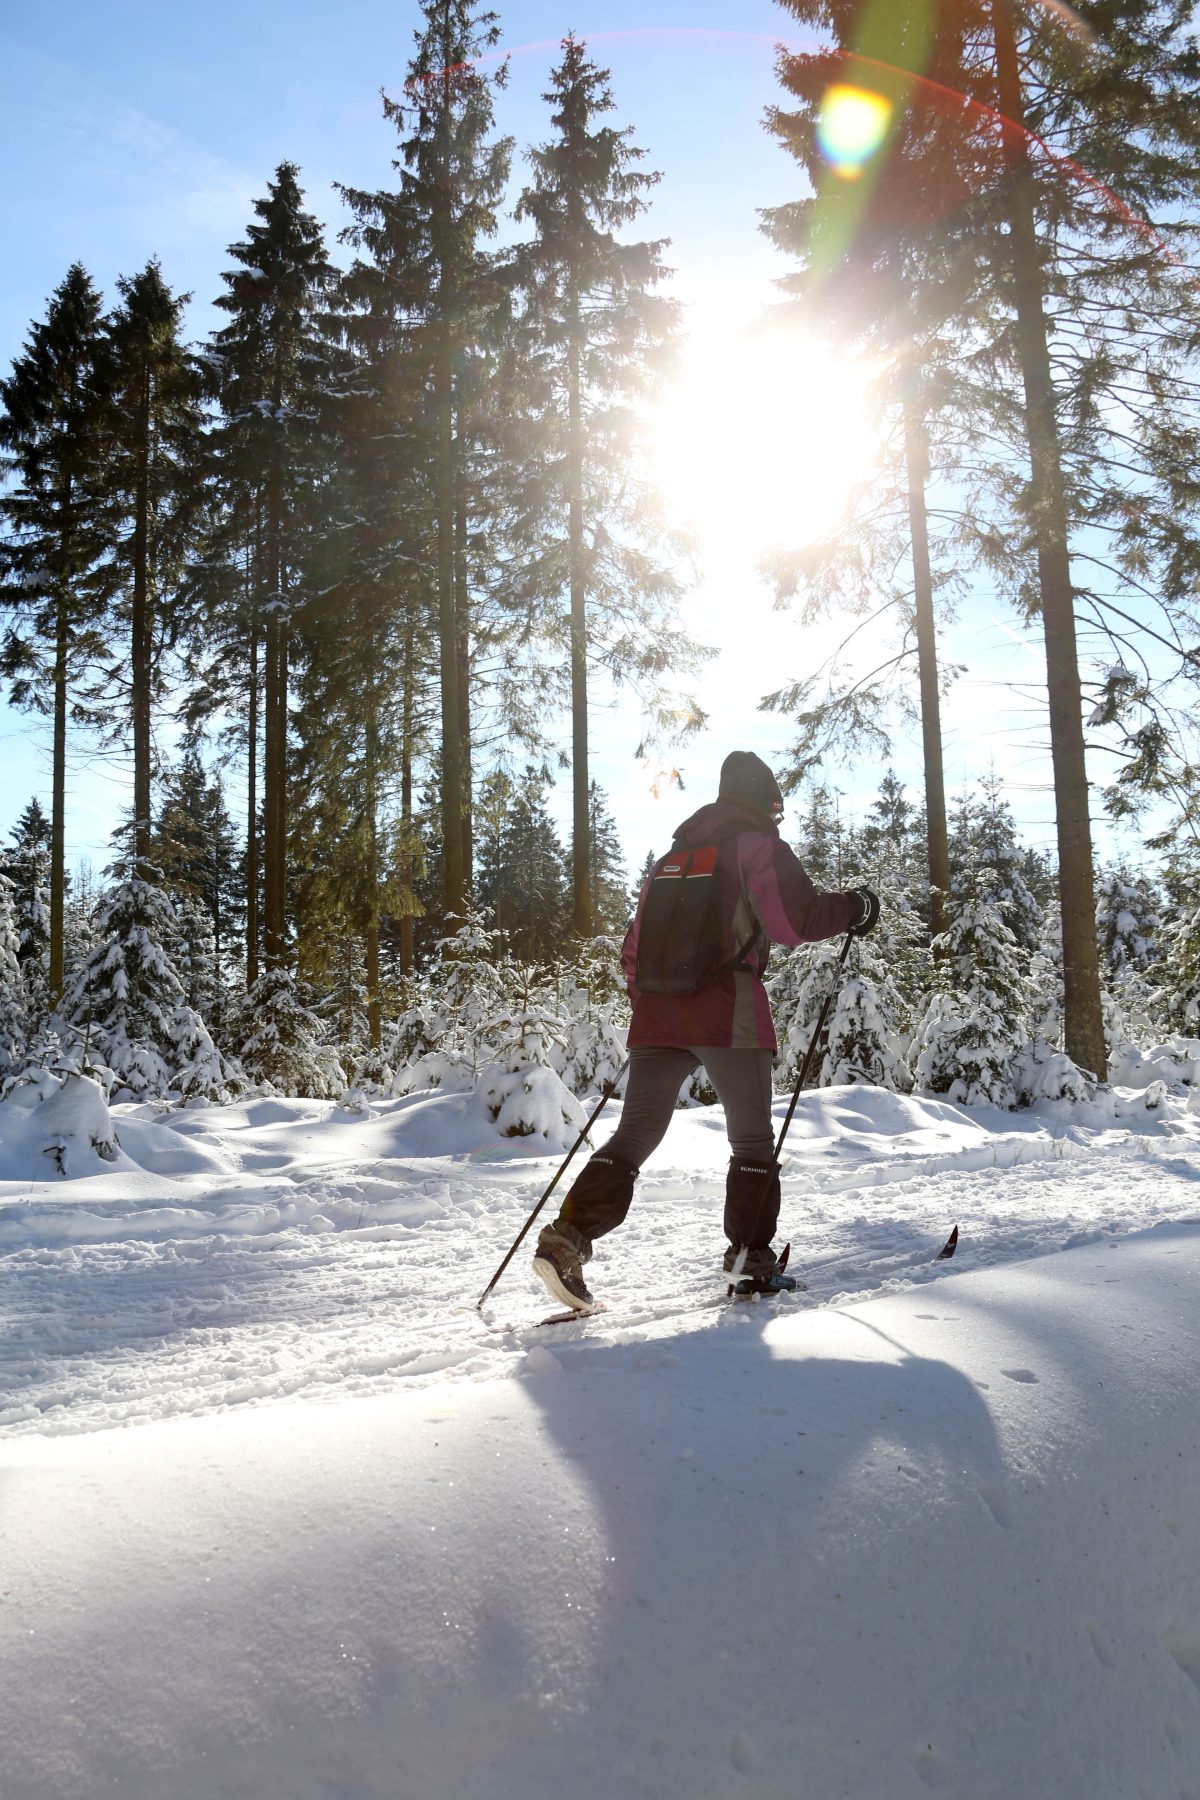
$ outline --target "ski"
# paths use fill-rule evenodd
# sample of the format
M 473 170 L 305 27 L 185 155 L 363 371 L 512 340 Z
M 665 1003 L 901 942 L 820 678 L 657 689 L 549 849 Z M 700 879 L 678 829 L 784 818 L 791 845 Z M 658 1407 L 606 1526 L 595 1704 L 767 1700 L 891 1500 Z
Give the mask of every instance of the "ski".
M 501 1324 L 486 1319 L 477 1308 L 462 1307 L 456 1310 L 473 1313 L 488 1330 L 504 1334 L 583 1321 L 608 1310 L 605 1301 L 596 1301 L 584 1309 L 564 1309 L 536 1319 Z M 803 1295 L 809 1291 L 804 1281 L 783 1273 L 787 1263 L 788 1245 L 781 1254 L 777 1271 L 780 1278 L 777 1286 L 766 1290 L 741 1283 L 727 1285 L 725 1294 L 714 1301 L 701 1304 L 723 1304 L 730 1300 L 774 1300 L 790 1294 Z M 956 1223 L 943 1245 L 928 1261 L 935 1262 L 951 1259 L 957 1251 L 959 1240 L 959 1228 Z M 909 1266 L 918 1265 L 927 1259 L 928 1252 L 913 1257 Z
M 584 1309 L 567 1309 L 545 1316 L 533 1322 L 538 1327 L 580 1321 L 606 1310 L 604 1303 L 595 1301 Z

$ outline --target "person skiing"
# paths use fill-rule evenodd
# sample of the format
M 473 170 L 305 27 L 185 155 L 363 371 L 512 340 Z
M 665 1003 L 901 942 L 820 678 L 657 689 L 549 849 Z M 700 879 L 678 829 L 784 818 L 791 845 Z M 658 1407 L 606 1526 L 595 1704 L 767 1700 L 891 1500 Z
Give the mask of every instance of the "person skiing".
M 791 946 L 873 929 L 879 917 L 879 899 L 867 888 L 821 893 L 778 833 L 784 800 L 768 766 L 752 752 L 734 751 L 722 763 L 717 801 L 704 806 L 677 829 L 671 857 L 661 859 L 642 888 L 636 913 L 622 946 L 622 965 L 633 1006 L 628 1079 L 619 1128 L 583 1168 L 564 1199 L 558 1218 L 540 1232 L 532 1266 L 556 1301 L 581 1312 L 595 1304 L 582 1275 L 597 1239 L 625 1221 L 640 1168 L 667 1132 L 681 1085 L 701 1064 L 723 1107 L 731 1154 L 726 1179 L 724 1269 L 737 1275 L 740 1292 L 771 1292 L 785 1285 L 772 1244 L 781 1204 L 771 1111 L 773 1058 L 777 1041 L 763 980 L 771 942 Z M 708 875 L 714 890 L 702 921 L 694 900 Z M 687 992 L 692 968 L 699 970 L 699 983 Z M 712 951 L 699 941 L 708 932 Z

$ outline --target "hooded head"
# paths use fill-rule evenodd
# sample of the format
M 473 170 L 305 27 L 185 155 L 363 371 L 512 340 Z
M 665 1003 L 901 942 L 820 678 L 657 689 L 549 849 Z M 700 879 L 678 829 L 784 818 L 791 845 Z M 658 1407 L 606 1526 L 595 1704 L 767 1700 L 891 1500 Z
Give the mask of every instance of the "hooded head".
M 749 806 L 762 813 L 773 822 L 778 823 L 783 811 L 783 800 L 780 788 L 768 766 L 754 752 L 736 751 L 725 757 L 720 773 L 719 798 Z

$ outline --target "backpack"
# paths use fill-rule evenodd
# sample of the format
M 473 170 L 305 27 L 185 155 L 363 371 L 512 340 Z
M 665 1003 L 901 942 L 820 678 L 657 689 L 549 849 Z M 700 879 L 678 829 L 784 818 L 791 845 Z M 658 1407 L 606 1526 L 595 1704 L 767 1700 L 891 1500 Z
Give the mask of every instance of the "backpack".
M 761 931 L 757 923 L 750 939 L 730 960 L 719 961 L 721 934 L 720 901 L 721 890 L 719 845 L 710 844 L 692 847 L 680 845 L 656 862 L 648 878 L 638 935 L 638 950 L 634 984 L 640 993 L 673 996 L 692 995 L 727 972 L 746 967 L 746 958 L 757 942 Z

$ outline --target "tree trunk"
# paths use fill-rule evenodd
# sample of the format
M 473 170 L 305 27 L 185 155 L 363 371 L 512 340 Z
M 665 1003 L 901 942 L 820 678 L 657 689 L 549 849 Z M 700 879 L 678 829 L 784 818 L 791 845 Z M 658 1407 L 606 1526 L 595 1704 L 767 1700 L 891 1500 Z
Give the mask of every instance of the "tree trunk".
M 415 717 L 415 628 L 410 616 L 406 626 L 402 702 L 400 878 L 402 911 L 399 923 L 399 951 L 401 977 L 406 980 L 412 975 L 414 966 L 414 889 L 412 801 Z
M 133 545 L 133 580 L 131 626 L 131 700 L 134 768 L 133 823 L 134 874 L 141 880 L 149 879 L 151 808 L 151 761 L 152 599 L 150 588 L 150 468 L 152 431 L 150 377 L 148 368 L 144 369 L 139 426 L 139 463 L 136 482 Z
M 256 622 L 251 628 L 249 648 L 247 845 L 246 850 L 246 986 L 252 988 L 258 976 L 259 926 L 258 758 L 259 716 L 259 634 Z
M 455 460 L 452 368 L 448 325 L 444 327 L 435 373 L 435 413 L 438 439 L 437 470 L 437 571 L 442 740 L 441 753 L 444 909 L 448 917 L 461 917 L 465 899 L 462 790 L 463 774 L 461 697 L 459 689 L 458 626 L 455 587 L 454 523 L 455 519 Z
M 594 935 L 590 834 L 586 592 L 583 484 L 583 441 L 580 301 L 573 284 L 569 299 L 568 346 L 568 549 L 569 553 L 573 824 L 572 864 L 574 932 L 582 938 Z
M 948 929 L 947 898 L 951 882 L 945 796 L 934 598 L 925 492 L 928 459 L 924 420 L 918 399 L 908 398 L 903 406 L 908 499 L 914 582 L 914 605 L 919 664 L 927 842 L 930 883 L 930 910 L 932 934 L 936 938 Z
M 461 798 L 463 877 L 465 894 L 469 899 L 473 890 L 473 803 L 470 658 L 471 614 L 467 554 L 467 509 L 463 489 L 462 454 L 456 473 L 458 493 L 455 515 L 455 558 L 456 654 L 462 761 L 462 783 Z
M 1032 512 L 1036 541 L 1047 664 L 1050 733 L 1055 789 L 1063 941 L 1065 1048 L 1075 1063 L 1103 1078 L 1107 1070 L 1095 921 L 1094 879 L 1083 725 L 1070 562 L 1068 516 L 1038 248 L 1033 175 L 1026 144 L 1020 74 L 1013 26 L 1005 0 L 992 0 L 1000 105 L 1008 175 L 1010 241 L 1030 459 Z
M 273 472 L 267 495 L 265 565 L 268 614 L 265 627 L 264 710 L 264 751 L 263 946 L 266 968 L 273 969 L 286 966 L 286 777 L 288 704 L 286 582 L 281 499 L 277 472 Z
M 365 773 L 368 832 L 368 867 L 366 873 L 366 977 L 369 1041 L 371 1049 L 379 1050 L 382 1039 L 382 1018 L 380 988 L 380 870 L 378 841 L 377 792 L 377 744 L 376 719 L 372 700 L 367 725 L 367 748 Z
M 64 931 L 65 907 L 65 786 L 68 696 L 68 665 L 69 639 L 67 598 L 60 588 L 56 609 L 52 774 L 49 961 L 48 981 L 50 1010 L 54 1011 L 62 1000 L 65 976 Z

